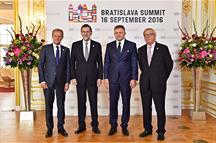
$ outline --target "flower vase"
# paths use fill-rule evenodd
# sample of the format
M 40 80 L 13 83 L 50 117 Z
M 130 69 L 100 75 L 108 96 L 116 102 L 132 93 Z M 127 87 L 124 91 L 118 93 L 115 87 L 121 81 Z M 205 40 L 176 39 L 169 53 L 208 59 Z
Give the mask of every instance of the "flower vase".
M 23 87 L 24 97 L 25 107 L 25 111 L 31 111 L 31 82 L 32 70 L 30 69 L 20 69 L 22 79 Z
M 193 95 L 194 101 L 194 109 L 192 115 L 192 120 L 206 120 L 205 112 L 203 110 L 202 112 L 200 108 L 201 96 L 200 97 L 201 89 L 201 82 L 202 74 L 203 70 L 202 67 L 196 67 L 192 68 L 192 70 L 193 89 L 194 97 Z

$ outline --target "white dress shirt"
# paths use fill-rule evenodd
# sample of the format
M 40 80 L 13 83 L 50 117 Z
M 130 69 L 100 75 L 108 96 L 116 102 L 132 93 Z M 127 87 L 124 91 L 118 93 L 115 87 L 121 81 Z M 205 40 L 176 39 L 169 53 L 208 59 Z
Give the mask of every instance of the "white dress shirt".
M 148 52 L 148 48 L 151 47 L 151 58 L 152 58 L 155 47 L 156 42 L 154 42 L 151 46 L 147 44 L 147 54 Z
M 120 53 L 122 50 L 124 45 L 125 39 L 122 39 L 124 40 L 118 41 L 116 39 L 116 46 L 118 49 L 119 42 L 121 43 L 121 48 Z
M 57 50 L 56 46 L 60 47 L 59 48 L 59 58 L 61 58 L 61 45 L 59 45 L 61 44 L 57 45 L 54 43 L 53 42 L 54 55 L 56 58 L 56 48 Z
M 83 53 L 85 56 L 85 52 L 86 42 L 89 44 L 87 44 L 88 50 L 88 56 L 90 53 L 90 48 L 91 40 L 85 41 L 86 40 L 82 40 L 83 42 Z

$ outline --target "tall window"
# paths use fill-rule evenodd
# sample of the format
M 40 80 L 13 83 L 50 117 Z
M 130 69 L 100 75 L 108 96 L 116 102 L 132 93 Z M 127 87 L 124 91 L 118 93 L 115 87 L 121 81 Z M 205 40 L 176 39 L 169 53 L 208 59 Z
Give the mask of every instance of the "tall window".
M 12 39 L 10 35 L 6 29 L 10 30 L 11 32 L 11 27 L 13 27 L 13 25 L 9 24 L 0 24 L 0 67 L 4 67 L 3 57 L 5 56 L 5 51 L 4 49 L 8 47 Z

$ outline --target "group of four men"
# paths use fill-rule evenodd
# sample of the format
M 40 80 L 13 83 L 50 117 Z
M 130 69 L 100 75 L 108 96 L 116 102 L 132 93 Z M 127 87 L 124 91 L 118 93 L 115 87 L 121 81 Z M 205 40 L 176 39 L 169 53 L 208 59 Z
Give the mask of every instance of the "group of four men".
M 53 30 L 52 35 L 53 43 L 43 46 L 40 55 L 39 68 L 39 82 L 44 90 L 46 110 L 46 124 L 48 129 L 45 137 L 51 137 L 53 128 L 53 116 L 52 112 L 55 92 L 57 100 L 58 133 L 64 136 L 69 136 L 63 126 L 65 115 L 64 105 L 66 92 L 69 88 L 70 83 L 76 85 L 78 101 L 78 122 L 79 126 L 75 133 L 75 134 L 79 134 L 86 130 L 85 118 L 86 116 L 86 91 L 88 94 L 91 111 L 92 123 L 91 121 L 92 131 L 96 134 L 100 134 L 98 118 L 97 103 L 97 99 L 98 87 L 102 84 L 103 74 L 104 76 L 104 85 L 108 90 L 109 88 L 110 110 L 109 122 L 111 126 L 108 135 L 113 135 L 117 132 L 118 108 L 118 104 L 119 96 L 121 95 L 123 107 L 121 122 L 122 132 L 125 136 L 129 136 L 128 125 L 130 114 L 130 106 L 131 90 L 136 86 L 136 82 L 138 79 L 138 63 L 141 70 L 140 83 L 140 89 L 142 101 L 143 113 L 143 123 L 145 130 L 138 136 L 144 137 L 152 134 L 152 127 L 151 123 L 152 119 L 152 98 L 156 108 L 158 123 L 158 127 L 157 131 L 158 135 L 157 140 L 164 140 L 165 126 L 166 117 L 165 114 L 165 103 L 166 83 L 173 66 L 173 62 L 167 46 L 156 42 L 156 33 L 154 29 L 150 28 L 145 29 L 143 33 L 146 44 L 138 49 L 138 54 L 137 52 L 137 48 L 135 43 L 125 39 L 126 32 L 124 25 L 118 25 L 114 27 L 114 32 L 115 40 L 107 44 L 104 61 L 104 68 L 103 66 L 101 44 L 91 39 L 92 29 L 90 25 L 84 24 L 81 29 L 82 40 L 73 43 L 71 51 L 60 43 L 63 38 L 63 31 L 57 28 Z

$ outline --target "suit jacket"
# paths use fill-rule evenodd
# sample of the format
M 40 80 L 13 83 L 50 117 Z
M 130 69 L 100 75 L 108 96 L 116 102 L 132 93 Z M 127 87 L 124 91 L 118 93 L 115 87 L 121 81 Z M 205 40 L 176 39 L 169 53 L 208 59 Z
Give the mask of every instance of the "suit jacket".
M 102 57 L 101 44 L 95 41 L 91 40 L 90 46 L 90 50 L 88 60 L 86 61 L 84 56 L 83 49 L 83 44 L 82 40 L 75 42 L 72 44 L 71 57 L 71 79 L 76 79 L 78 85 L 82 85 L 85 84 L 86 81 L 88 85 L 96 85 L 97 83 L 97 79 L 103 79 L 103 68 Z
M 111 42 L 107 44 L 105 56 L 104 65 L 104 78 L 109 80 L 110 83 L 119 83 L 117 82 L 129 84 L 130 80 L 137 80 L 138 78 L 138 72 L 137 55 L 137 51 L 136 44 L 133 42 L 129 41 L 125 39 L 125 40 L 122 51 L 120 53 L 118 50 L 116 46 L 116 41 Z
M 43 46 L 41 51 L 40 54 L 38 69 L 39 71 L 39 82 L 43 82 L 44 81 L 47 83 L 48 87 L 52 87 L 53 86 L 56 79 L 57 79 L 59 87 L 60 85 L 64 86 L 66 82 L 70 83 L 70 53 L 69 48 L 66 47 L 61 45 L 61 54 L 60 61 L 58 65 L 56 65 L 56 61 L 54 53 L 53 44 L 50 44 Z
M 138 54 L 139 66 L 141 70 L 140 83 L 141 89 L 142 87 L 144 91 L 146 91 L 150 88 L 153 92 L 162 92 L 166 91 L 166 83 L 169 76 L 173 67 L 173 62 L 169 51 L 167 46 L 156 42 L 154 49 L 153 55 L 151 61 L 150 66 L 148 65 L 147 50 L 147 45 L 145 45 L 139 48 L 138 50 Z

